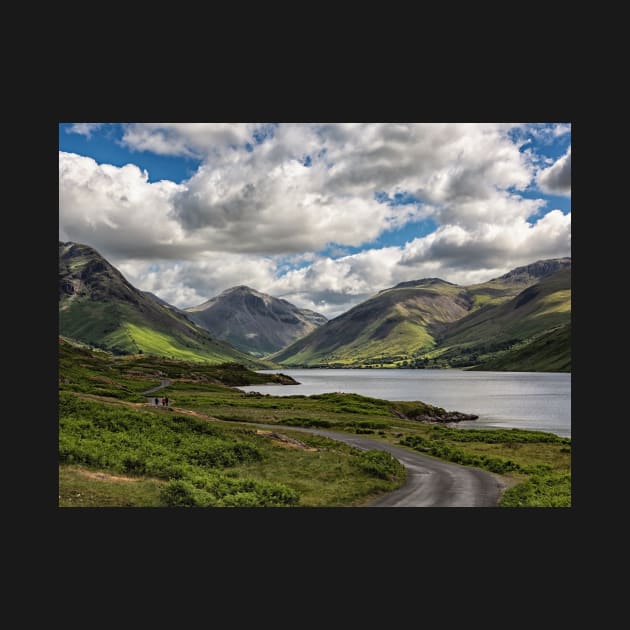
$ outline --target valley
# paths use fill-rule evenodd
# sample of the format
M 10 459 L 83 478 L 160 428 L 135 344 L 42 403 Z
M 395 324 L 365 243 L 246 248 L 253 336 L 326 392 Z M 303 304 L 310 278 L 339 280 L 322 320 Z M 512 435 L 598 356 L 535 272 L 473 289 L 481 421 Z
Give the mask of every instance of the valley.
M 61 339 L 59 345 L 59 506 L 218 507 L 326 507 L 348 505 L 392 505 L 386 494 L 403 486 L 408 489 L 399 496 L 401 506 L 417 500 L 419 505 L 488 505 L 499 500 L 502 506 L 570 505 L 570 439 L 536 431 L 508 430 L 463 431 L 443 424 L 454 416 L 443 409 L 417 401 L 389 401 L 345 393 L 279 397 L 241 392 L 232 386 L 256 383 L 291 382 L 286 377 L 252 372 L 236 364 L 212 365 L 139 355 L 117 356 L 105 351 L 88 349 Z M 144 392 L 165 380 L 172 383 L 160 391 L 170 399 L 172 411 L 148 406 Z M 439 480 L 453 477 L 463 474 L 462 485 L 444 485 Z M 401 448 L 416 453 L 413 463 L 397 456 Z M 410 486 L 405 466 L 410 466 L 413 483 L 423 485 L 420 493 Z M 450 462 L 453 470 L 431 464 L 431 457 Z M 499 477 L 481 483 L 478 468 Z M 460 494 L 457 487 L 479 488 L 471 494 Z M 477 481 L 467 486 L 467 466 Z M 443 491 L 432 491 L 434 481 Z M 495 499 L 487 493 L 495 487 Z
M 120 354 L 137 353 L 212 363 L 235 361 L 253 367 L 463 368 L 477 370 L 540 371 L 571 371 L 571 260 L 567 258 L 539 261 L 479 285 L 461 286 L 436 278 L 408 281 L 383 290 L 329 321 L 322 315 L 242 285 L 227 290 L 202 304 L 182 310 L 169 304 L 157 296 L 134 288 L 113 266 L 88 246 L 60 242 L 59 329 L 62 336 Z

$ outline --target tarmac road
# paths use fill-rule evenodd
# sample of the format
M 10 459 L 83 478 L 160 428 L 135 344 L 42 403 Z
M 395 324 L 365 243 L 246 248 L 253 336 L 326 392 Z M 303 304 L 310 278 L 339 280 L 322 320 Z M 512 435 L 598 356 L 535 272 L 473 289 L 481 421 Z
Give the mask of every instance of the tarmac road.
M 368 507 L 497 507 L 501 486 L 497 478 L 488 472 L 443 461 L 379 441 L 365 437 L 317 429 L 304 429 L 296 427 L 283 427 L 262 424 L 256 426 L 262 426 L 276 430 L 287 429 L 315 434 L 346 443 L 363 450 L 375 449 L 384 450 L 390 453 L 404 465 L 407 470 L 407 479 L 402 487 L 372 502 Z

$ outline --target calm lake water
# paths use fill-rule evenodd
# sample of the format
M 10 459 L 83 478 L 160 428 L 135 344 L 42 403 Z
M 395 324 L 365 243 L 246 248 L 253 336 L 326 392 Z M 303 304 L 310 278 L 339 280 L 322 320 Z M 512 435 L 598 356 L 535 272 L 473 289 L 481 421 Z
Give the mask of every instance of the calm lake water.
M 344 392 L 391 400 L 420 400 L 446 409 L 479 415 L 479 420 L 458 423 L 458 427 L 483 428 L 502 428 L 509 427 L 547 431 L 562 436 L 571 436 L 571 375 L 566 373 L 478 372 L 456 370 L 356 369 L 284 369 L 280 370 L 265 370 L 261 372 L 281 372 L 291 376 L 302 384 L 295 386 L 263 385 L 240 387 L 242 391 L 256 391 L 283 396 L 298 394 L 306 395 L 330 392 Z

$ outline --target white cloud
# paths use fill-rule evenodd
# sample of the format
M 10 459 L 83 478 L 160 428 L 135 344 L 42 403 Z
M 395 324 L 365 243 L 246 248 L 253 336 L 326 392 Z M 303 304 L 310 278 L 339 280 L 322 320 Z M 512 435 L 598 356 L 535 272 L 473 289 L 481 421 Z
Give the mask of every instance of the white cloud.
M 570 216 L 554 210 L 531 225 L 527 220 L 541 211 L 544 200 L 524 198 L 519 193 L 532 185 L 540 159 L 509 133 L 514 124 L 282 124 L 272 128 L 257 124 L 164 124 L 126 124 L 122 143 L 135 150 L 168 155 L 193 156 L 202 162 L 192 178 L 179 184 L 167 181 L 149 182 L 147 173 L 131 163 L 120 168 L 70 153 L 59 152 L 60 238 L 90 244 L 120 267 L 133 284 L 181 307 L 197 304 L 231 286 L 243 284 L 333 316 L 386 287 L 402 281 L 434 276 L 462 284 L 485 280 L 537 259 L 567 255 L 570 251 Z M 381 247 L 334 259 L 315 254 L 334 242 L 336 255 L 344 253 L 344 247 L 360 247 L 377 239 L 384 231 L 429 217 L 438 225 L 437 231 L 398 247 Z M 570 152 L 537 176 L 542 190 L 562 187 Z M 392 198 L 398 193 L 414 194 L 422 203 L 393 206 L 375 200 L 377 191 Z M 562 135 L 567 131 L 557 124 L 543 133 Z
M 93 132 L 97 131 L 98 129 L 102 127 L 103 123 L 75 123 L 70 127 L 66 128 L 66 133 L 72 133 L 82 135 L 86 137 L 86 138 L 90 138 Z
M 308 256 L 308 265 L 277 276 L 278 260 L 273 258 L 235 254 L 219 254 L 205 255 L 204 260 L 181 263 L 165 262 L 156 267 L 148 263 L 134 262 L 120 265 L 121 269 L 133 284 L 158 295 L 167 301 L 183 308 L 198 304 L 228 288 L 238 284 L 245 284 L 263 292 L 286 299 L 300 307 L 316 310 L 330 318 L 338 315 L 383 289 L 404 281 L 428 277 L 437 277 L 463 285 L 489 280 L 517 267 L 541 259 L 570 255 L 571 215 L 563 215 L 560 210 L 553 210 L 532 225 L 524 221 L 510 225 L 494 226 L 489 224 L 471 233 L 458 226 L 450 226 L 399 247 L 373 249 L 336 259 Z
M 541 190 L 547 193 L 571 196 L 571 147 L 569 147 L 567 152 L 549 167 L 539 172 L 537 176 L 537 182 Z
M 407 245 L 400 261 L 402 265 L 413 266 L 422 270 L 423 263 L 439 261 L 441 270 L 449 270 L 449 280 L 456 282 L 467 277 L 466 273 L 471 270 L 488 270 L 500 268 L 510 268 L 539 259 L 570 255 L 571 214 L 564 215 L 560 210 L 552 210 L 532 225 L 524 220 L 503 224 L 480 224 L 475 229 L 468 231 L 457 225 L 447 225 L 421 239 L 416 239 Z
M 132 149 L 139 151 L 148 151 L 162 155 L 186 156 L 191 157 L 205 157 L 231 146 L 238 146 L 243 147 L 251 138 L 253 133 L 260 125 L 252 124 L 215 123 L 137 123 L 126 125 L 122 139 L 122 143 Z
M 559 137 L 566 134 L 571 132 L 571 125 L 569 124 L 558 124 L 553 127 L 553 132 L 554 137 Z
M 536 123 L 524 126 L 523 130 L 536 138 L 536 139 L 544 144 L 551 144 L 558 138 L 571 133 L 571 123 L 555 123 L 551 124 L 541 123 Z
M 477 124 L 289 124 L 277 126 L 261 144 L 255 144 L 254 137 L 264 126 L 251 124 L 128 124 L 123 140 L 128 146 L 160 153 L 203 156 L 203 161 L 196 173 L 181 185 L 151 184 L 129 165 L 122 168 L 98 166 L 99 177 L 77 183 L 73 170 L 86 169 L 76 160 L 65 159 L 65 167 L 60 173 L 61 189 L 72 187 L 81 204 L 82 224 L 103 226 L 111 230 L 108 247 L 113 247 L 113 231 L 123 228 L 127 234 L 116 246 L 120 252 L 128 242 L 130 257 L 138 256 L 128 215 L 132 212 L 112 192 L 122 179 L 141 195 L 159 195 L 159 226 L 150 226 L 143 239 L 148 250 L 153 239 L 161 253 L 167 241 L 174 251 L 219 251 L 276 255 L 318 250 L 330 243 L 356 247 L 375 240 L 385 231 L 430 216 L 439 223 L 509 220 L 524 213 L 529 205 L 507 190 L 520 191 L 532 181 L 533 168 L 509 137 L 505 125 Z M 393 206 L 375 201 L 377 191 L 393 197 L 397 193 L 411 193 L 421 200 L 422 204 Z M 64 204 L 71 197 L 65 189 L 61 207 L 62 214 L 73 213 Z M 145 225 L 146 210 L 135 209 L 140 215 Z M 256 145 L 250 152 L 244 148 L 247 141 Z M 166 229 L 170 239 L 156 236 Z M 104 217 L 125 219 L 107 223 Z M 312 162 L 308 168 L 303 163 L 307 155 Z
M 93 159 L 70 153 L 59 152 L 59 204 L 60 238 L 91 244 L 105 255 L 115 255 L 120 258 L 166 258 L 183 256 L 191 251 L 185 240 L 181 226 L 169 216 L 172 207 L 171 198 L 180 186 L 168 181 L 149 183 L 147 174 L 134 165 L 130 164 L 120 167 L 105 164 L 99 165 Z

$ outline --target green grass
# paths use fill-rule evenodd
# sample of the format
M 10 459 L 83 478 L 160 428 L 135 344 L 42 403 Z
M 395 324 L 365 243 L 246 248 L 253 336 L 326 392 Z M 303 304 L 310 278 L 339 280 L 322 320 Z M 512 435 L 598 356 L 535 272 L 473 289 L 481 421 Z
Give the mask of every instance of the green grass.
M 571 323 L 565 325 L 536 337 L 532 340 L 519 344 L 484 361 L 471 369 L 484 370 L 531 371 L 562 372 L 571 372 Z
M 437 426 L 402 437 L 400 443 L 419 452 L 464 465 L 470 465 L 496 473 L 509 475 L 516 485 L 506 490 L 501 499 L 500 505 L 504 507 L 569 507 L 571 503 L 571 440 L 548 433 L 513 429 L 481 430 L 460 430 Z
M 501 505 L 505 507 L 529 507 L 533 506 L 556 507 L 571 507 L 571 478 L 570 473 L 554 473 L 541 475 L 533 475 L 527 480 L 507 490 L 503 495 Z
M 215 507 L 242 506 L 257 507 L 350 505 L 364 502 L 381 493 L 398 487 L 404 481 L 404 468 L 388 455 L 366 454 L 349 446 L 330 440 L 298 434 L 297 438 L 313 449 L 295 449 L 258 434 L 256 429 L 222 425 L 186 415 L 158 410 L 137 410 L 110 403 L 81 399 L 75 392 L 61 391 L 60 396 L 59 447 L 60 471 L 60 505 L 154 505 L 178 507 Z M 88 478 L 76 471 L 84 469 L 112 476 L 130 476 L 138 480 L 121 482 Z
M 231 361 L 237 361 L 253 367 L 274 367 L 269 363 L 240 352 L 224 342 L 212 339 L 208 334 L 181 317 L 177 319 L 167 308 L 154 321 L 149 317 L 143 318 L 141 313 L 126 303 L 117 301 L 101 302 L 84 297 L 66 299 L 61 303 L 59 313 L 59 330 L 62 335 L 78 342 L 113 352 L 118 355 L 146 353 L 161 357 L 215 364 Z
M 118 356 L 104 351 L 91 349 L 60 338 L 59 349 L 59 386 L 61 391 L 72 391 L 112 397 L 133 402 L 144 402 L 145 398 L 141 393 L 160 383 L 161 379 L 186 379 L 177 383 L 181 390 L 197 391 L 202 383 L 206 391 L 233 392 L 225 389 L 225 385 L 241 385 L 263 383 L 281 383 L 293 381 L 286 376 L 274 374 L 261 374 L 254 372 L 242 365 L 233 363 L 213 364 L 172 360 L 148 355 Z
M 203 352 L 190 348 L 185 347 L 171 336 L 165 333 L 159 332 L 146 326 L 142 326 L 127 322 L 122 326 L 138 348 L 145 353 L 161 356 L 190 361 L 211 361 L 217 363 L 224 362 L 226 357 L 221 354 L 208 351 Z
M 429 412 L 438 414 L 441 409 L 415 401 L 389 401 L 352 394 L 332 393 L 309 396 L 298 395 L 279 397 L 256 393 L 248 394 L 227 385 L 274 381 L 274 375 L 255 373 L 234 363 L 218 366 L 146 356 L 118 357 L 60 342 L 60 441 L 61 469 L 67 472 L 64 485 L 94 484 L 94 497 L 103 496 L 103 506 L 117 502 L 116 493 L 141 493 L 124 500 L 173 505 L 290 505 L 295 491 L 300 506 L 358 505 L 403 482 L 401 470 L 390 480 L 373 473 L 380 465 L 349 446 L 323 438 L 290 431 L 292 427 L 318 427 L 361 434 L 393 444 L 403 444 L 425 454 L 507 475 L 518 486 L 504 494 L 502 505 L 553 505 L 570 503 L 571 440 L 542 432 L 514 430 L 461 430 L 413 420 Z M 144 403 L 145 397 L 139 393 L 167 377 L 175 382 L 158 394 L 168 396 L 173 406 L 235 423 L 209 422 L 176 412 L 124 407 L 130 403 Z M 274 430 L 301 441 L 318 451 L 295 449 L 258 434 L 252 422 L 276 425 Z M 138 478 L 136 484 L 84 478 L 73 467 L 78 466 L 110 474 Z M 79 399 L 95 393 L 107 397 L 107 401 Z M 72 505 L 78 505 L 72 495 L 62 494 Z M 289 490 L 277 490 L 273 483 Z M 553 476 L 552 484 L 543 480 Z
M 158 507 L 162 505 L 160 497 L 166 482 L 162 480 L 139 477 L 130 477 L 122 478 L 107 474 L 101 471 L 97 472 L 83 466 L 61 465 L 59 469 L 59 507 Z

